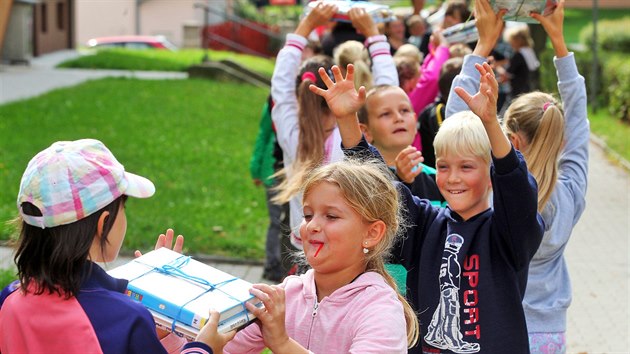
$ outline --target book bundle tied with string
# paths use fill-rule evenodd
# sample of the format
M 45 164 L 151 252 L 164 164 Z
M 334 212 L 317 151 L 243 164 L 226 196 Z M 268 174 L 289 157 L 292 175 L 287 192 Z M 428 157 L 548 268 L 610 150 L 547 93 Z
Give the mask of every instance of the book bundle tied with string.
M 263 306 L 261 301 L 248 292 L 253 284 L 166 248 L 161 248 L 150 252 L 108 272 L 109 276 L 128 280 L 127 294 L 134 300 L 143 304 L 152 313 L 157 326 L 192 340 L 194 339 L 208 319 L 211 308 L 220 313 L 218 332 L 223 333 L 240 328 L 252 322 L 256 317 L 245 308 L 245 303 L 249 302 L 259 307 Z
M 533 12 L 539 13 L 545 16 L 551 14 L 557 5 L 557 0 L 490 0 L 495 12 L 505 8 L 507 11 L 503 18 L 504 20 L 509 21 L 532 23 L 538 22 L 529 15 Z M 476 20 L 472 19 L 452 26 L 444 29 L 442 33 L 449 44 L 460 43 L 471 43 L 479 40 L 479 34 L 476 25 Z

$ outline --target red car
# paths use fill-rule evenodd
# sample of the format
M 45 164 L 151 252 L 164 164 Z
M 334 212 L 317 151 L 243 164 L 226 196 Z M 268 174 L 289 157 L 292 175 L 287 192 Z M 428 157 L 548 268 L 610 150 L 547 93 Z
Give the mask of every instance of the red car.
M 143 49 L 152 49 L 175 50 L 178 48 L 170 42 L 163 36 L 142 36 L 128 35 L 126 36 L 121 36 L 101 37 L 90 39 L 87 43 L 87 47 L 95 49 L 112 48 Z

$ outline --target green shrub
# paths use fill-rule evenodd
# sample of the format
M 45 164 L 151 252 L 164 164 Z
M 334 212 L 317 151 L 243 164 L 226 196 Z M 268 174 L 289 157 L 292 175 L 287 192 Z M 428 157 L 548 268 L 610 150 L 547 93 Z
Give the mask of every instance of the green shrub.
M 598 48 L 607 51 L 613 51 L 625 53 L 630 53 L 630 31 L 627 30 L 630 26 L 630 16 L 615 20 L 602 20 L 598 22 L 597 38 L 598 42 Z M 593 24 L 591 23 L 580 31 L 580 42 L 587 46 L 588 48 L 592 48 L 593 32 Z
M 604 76 L 607 79 L 606 92 L 609 99 L 609 103 L 608 108 L 611 115 L 627 123 L 630 122 L 630 62 L 628 62 L 627 58 L 620 56 L 612 56 L 607 62 L 604 72 Z
M 17 277 L 15 269 L 0 269 L 0 290 L 7 286 L 8 284 L 17 279 Z
M 554 50 L 548 47 L 541 55 L 539 59 L 541 63 L 540 72 L 540 81 L 541 91 L 552 93 L 558 96 L 556 69 L 553 64 Z M 591 81 L 594 77 L 592 73 L 593 71 L 593 60 L 591 52 L 574 52 L 577 66 L 581 75 L 585 77 L 588 98 L 592 97 L 592 92 Z M 603 105 L 608 104 L 608 100 L 604 90 L 606 79 L 602 74 L 602 68 L 604 64 L 605 56 L 601 55 L 598 63 L 597 72 L 595 76 L 597 80 L 597 90 L 598 104 Z

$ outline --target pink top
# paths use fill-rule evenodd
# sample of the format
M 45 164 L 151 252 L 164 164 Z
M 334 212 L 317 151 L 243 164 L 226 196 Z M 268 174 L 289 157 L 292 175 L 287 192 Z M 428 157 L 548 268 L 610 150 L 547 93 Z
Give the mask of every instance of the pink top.
M 449 47 L 439 45 L 436 49 L 432 49 L 423 62 L 421 69 L 421 76 L 415 88 L 408 94 L 417 118 L 428 105 L 434 101 L 438 94 L 439 90 L 438 83 L 442 66 L 450 57 Z M 419 131 L 416 136 L 412 145 L 421 152 L 421 144 Z
M 367 272 L 361 275 L 351 283 L 340 288 L 318 303 L 316 293 L 313 269 L 300 276 L 290 276 L 280 285 L 285 288 L 286 300 L 286 309 L 285 324 L 289 336 L 313 353 L 407 353 L 407 335 L 402 303 L 398 299 L 396 293 L 385 281 L 379 273 Z M 225 347 L 224 353 L 259 353 L 265 347 L 259 325 L 254 323 L 238 333 L 234 339 Z

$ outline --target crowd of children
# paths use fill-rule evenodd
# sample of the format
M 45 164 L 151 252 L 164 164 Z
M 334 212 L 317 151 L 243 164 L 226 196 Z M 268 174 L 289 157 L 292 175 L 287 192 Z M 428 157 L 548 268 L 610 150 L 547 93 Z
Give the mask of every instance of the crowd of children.
M 266 188 L 270 221 L 267 237 L 265 276 L 279 285 L 255 284 L 250 292 L 264 303 L 264 308 L 245 304 L 258 320 L 237 333 L 218 334 L 218 313 L 211 311 L 210 319 L 193 342 L 156 328 L 149 311 L 123 294 L 128 282 L 110 277 L 95 262 L 110 262 L 116 258 L 126 232 L 125 202 L 127 197 L 148 198 L 156 191 L 153 182 L 128 172 L 101 142 L 89 139 L 55 143 L 31 159 L 22 178 L 18 200 L 20 238 L 15 258 L 19 278 L 0 293 L 0 352 L 114 352 L 250 353 L 268 348 L 275 353 L 565 353 L 566 312 L 571 300 L 571 288 L 563 251 L 584 209 L 587 181 L 589 132 L 584 81 L 563 38 L 564 2 L 560 0 L 550 15 L 530 14 L 544 28 L 554 49 L 560 99 L 533 89 L 526 77 L 538 66 L 527 32 L 519 28 L 505 38 L 515 51 L 503 70 L 494 58 L 494 49 L 504 32 L 503 10 L 495 11 L 490 0 L 475 0 L 474 13 L 479 39 L 471 46 L 449 43 L 441 33 L 446 27 L 469 20 L 472 13 L 465 2 L 447 2 L 440 26 L 432 27 L 421 15 L 395 19 L 379 29 L 370 14 L 358 7 L 349 11 L 350 26 L 357 36 L 345 38 L 337 33 L 329 55 L 322 55 L 312 41 L 315 28 L 329 25 L 338 8 L 332 3 L 319 3 L 303 18 L 278 55 L 269 99 L 264 108 L 251 169 L 253 180 Z M 283 240 L 291 240 L 294 268 L 290 273 L 283 264 Z M 172 247 L 173 233 L 171 229 L 155 244 L 182 251 L 182 236 Z M 388 269 L 388 262 L 405 268 L 402 290 Z M 501 83 L 511 82 L 512 95 L 502 111 Z

